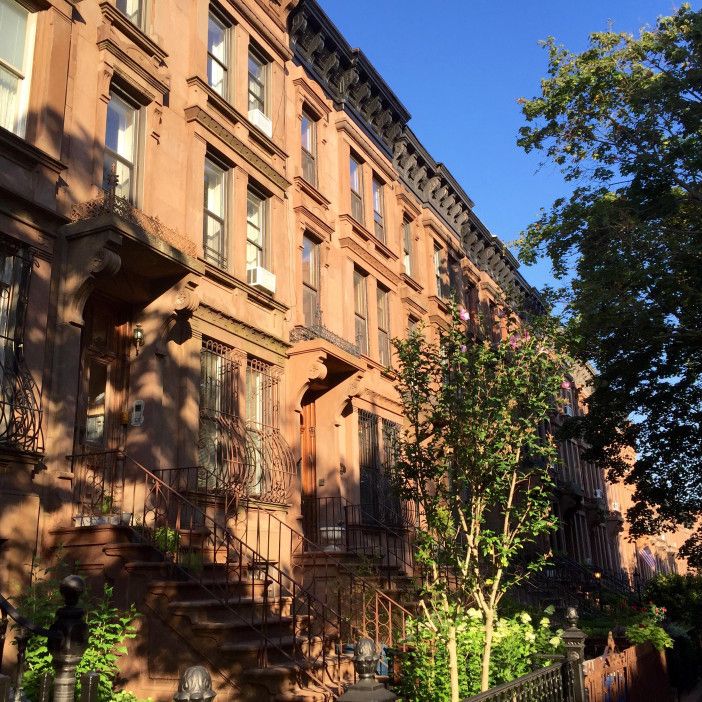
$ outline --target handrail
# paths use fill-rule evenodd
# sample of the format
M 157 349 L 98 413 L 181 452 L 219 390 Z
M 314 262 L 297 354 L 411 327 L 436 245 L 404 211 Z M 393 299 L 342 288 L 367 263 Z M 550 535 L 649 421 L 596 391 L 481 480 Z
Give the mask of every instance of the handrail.
M 532 693 L 536 692 L 543 696 L 538 699 L 545 699 L 549 693 L 560 693 L 559 699 L 564 700 L 563 681 L 563 672 L 566 662 L 560 661 L 550 666 L 533 671 L 517 679 L 496 686 L 476 695 L 464 699 L 463 702 L 500 702 L 504 700 L 513 700 L 521 702 L 532 698 Z M 512 693 L 508 697 L 506 693 Z M 557 699 L 551 697 L 547 699 Z
M 4 616 L 8 616 L 17 624 L 21 627 L 37 635 L 48 636 L 50 631 L 32 622 L 25 617 L 0 593 L 0 611 Z

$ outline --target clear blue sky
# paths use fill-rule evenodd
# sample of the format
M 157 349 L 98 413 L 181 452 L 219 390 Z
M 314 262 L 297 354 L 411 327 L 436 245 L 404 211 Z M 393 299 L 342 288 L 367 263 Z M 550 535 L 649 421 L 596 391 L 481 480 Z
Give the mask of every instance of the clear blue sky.
M 412 115 L 411 127 L 433 156 L 446 164 L 476 204 L 475 211 L 485 224 L 506 243 L 515 240 L 521 230 L 538 216 L 539 210 L 567 191 L 558 171 L 550 165 L 538 170 L 539 155 L 527 155 L 515 145 L 517 131 L 523 122 L 517 98 L 534 96 L 546 71 L 546 52 L 537 42 L 551 34 L 572 51 L 585 49 L 589 32 L 604 30 L 611 24 L 614 30 L 636 33 L 644 25 L 654 26 L 657 16 L 670 14 L 681 4 L 665 0 L 433 0 L 318 0 L 352 46 L 361 47 Z M 520 270 L 530 282 L 538 287 L 549 280 L 549 266 L 542 262 L 529 271 L 523 265 Z M 690 3 L 699 8 L 700 1 Z

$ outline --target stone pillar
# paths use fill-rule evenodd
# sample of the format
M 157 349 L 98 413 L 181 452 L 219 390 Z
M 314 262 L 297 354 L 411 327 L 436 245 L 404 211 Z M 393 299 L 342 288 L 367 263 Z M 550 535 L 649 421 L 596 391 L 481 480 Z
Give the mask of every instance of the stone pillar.
M 60 590 L 66 605 L 58 610 L 54 621 L 48 631 L 48 648 L 52 655 L 55 673 L 53 702 L 73 702 L 75 696 L 76 668 L 81 659 L 87 645 L 88 629 L 85 621 L 83 608 L 78 606 L 78 600 L 86 588 L 83 579 L 76 575 L 70 575 L 61 582 Z
M 572 683 L 573 697 L 573 702 L 587 702 L 584 680 L 583 668 L 586 636 L 584 632 L 577 627 L 578 617 L 577 609 L 571 606 L 566 609 L 566 616 L 569 626 L 563 633 L 563 638 L 566 650 L 566 664 L 569 674 L 569 678 Z
M 375 672 L 379 657 L 376 651 L 374 642 L 367 638 L 362 638 L 357 643 L 355 648 L 354 665 L 359 681 L 348 689 L 345 693 L 338 698 L 339 702 L 392 702 L 398 698 L 394 693 L 386 689 L 385 685 L 375 680 Z

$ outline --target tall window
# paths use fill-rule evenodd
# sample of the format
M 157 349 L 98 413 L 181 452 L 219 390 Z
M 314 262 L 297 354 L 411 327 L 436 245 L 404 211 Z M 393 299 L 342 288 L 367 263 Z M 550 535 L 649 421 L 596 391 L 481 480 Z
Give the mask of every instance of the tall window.
M 478 321 L 479 303 L 478 290 L 475 284 L 467 283 L 465 291 L 465 305 L 469 313 L 470 317 L 468 324 L 470 332 L 475 335 L 478 331 Z
M 34 30 L 35 22 L 33 14 L 14 0 L 0 0 L 0 126 L 20 136 L 24 136 L 34 44 Z
M 368 352 L 367 293 L 367 286 L 366 275 L 358 269 L 354 269 L 354 301 L 355 323 L 355 333 L 356 343 L 361 353 L 367 354 Z
M 108 105 L 106 124 L 103 187 L 107 188 L 109 182 L 108 178 L 114 165 L 116 175 L 118 179 L 117 194 L 134 202 L 136 195 L 138 139 L 139 123 L 139 110 L 123 96 L 113 90 L 110 94 L 110 101 Z
M 446 289 L 444 278 L 444 256 L 442 248 L 434 243 L 433 260 L 436 288 L 437 295 L 440 297 L 445 297 Z
M 143 0 L 116 0 L 116 6 L 132 23 L 141 28 L 143 28 Z
M 266 113 L 266 83 L 267 63 L 259 53 L 251 46 L 248 56 L 248 107 L 249 111 L 258 110 L 265 115 Z
M 229 27 L 211 8 L 208 17 L 208 32 L 207 65 L 208 83 L 215 92 L 224 98 L 228 98 L 228 80 L 229 50 Z
M 247 247 L 246 252 L 247 270 L 259 266 L 267 268 L 267 199 L 257 190 L 249 188 L 247 194 Z
M 358 222 L 363 223 L 364 216 L 363 197 L 363 180 L 362 176 L 361 163 L 352 155 L 350 158 L 350 179 L 351 201 L 351 214 Z
M 382 365 L 386 367 L 390 367 L 391 361 L 390 328 L 389 299 L 389 291 L 379 286 L 377 288 L 377 313 L 379 360 Z
M 457 304 L 464 304 L 463 291 L 462 272 L 459 263 L 453 258 L 449 258 L 448 264 L 449 286 L 449 294 Z
M 222 268 L 227 268 L 226 206 L 226 172 L 206 158 L 204 177 L 204 222 L 203 241 L 204 255 L 205 259 Z
M 403 256 L 402 260 L 404 273 L 410 277 L 412 274 L 412 240 L 411 221 L 404 217 L 402 227 Z
M 317 182 L 317 177 L 316 154 L 317 149 L 316 120 L 305 110 L 303 110 L 301 121 L 301 149 L 303 178 L 309 183 L 316 186 Z
M 319 311 L 320 307 L 319 300 L 320 275 L 319 256 L 319 244 L 308 236 L 306 234 L 303 238 L 302 269 L 303 287 L 303 306 L 305 323 L 308 327 L 319 323 Z
M 375 176 L 373 175 L 372 184 L 374 219 L 374 231 L 376 238 L 385 243 L 384 217 L 383 216 L 384 211 L 383 202 L 383 183 Z

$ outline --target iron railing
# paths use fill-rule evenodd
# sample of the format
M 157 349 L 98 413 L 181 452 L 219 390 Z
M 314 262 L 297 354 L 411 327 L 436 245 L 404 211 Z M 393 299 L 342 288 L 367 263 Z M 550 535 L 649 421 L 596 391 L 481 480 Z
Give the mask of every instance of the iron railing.
M 510 682 L 499 685 L 475 696 L 467 698 L 462 702 L 569 702 L 572 698 L 569 689 L 567 673 L 569 665 L 563 662 L 559 662 L 544 668 L 537 670 Z
M 108 189 L 95 199 L 75 204 L 72 208 L 70 216 L 73 221 L 79 221 L 88 220 L 105 215 L 114 215 L 136 226 L 147 234 L 154 236 L 186 254 L 193 257 L 197 257 L 197 247 L 194 241 L 161 223 L 159 219 L 146 214 L 136 207 L 127 199 L 116 194 L 117 179 L 113 175 L 113 182 L 108 183 Z
M 313 320 L 309 324 L 295 326 L 290 333 L 290 339 L 291 343 L 316 339 L 318 338 L 328 341 L 347 353 L 357 357 L 361 355 L 359 344 L 350 342 L 331 331 L 323 324 L 322 317 L 322 310 L 318 309 L 315 314 Z
M 305 551 L 305 539 L 271 513 L 248 509 L 244 514 L 260 514 L 255 527 L 248 522 L 236 533 L 213 515 L 214 506 L 186 496 L 172 486 L 182 484 L 175 471 L 171 472 L 170 483 L 163 479 L 168 472 L 161 470 L 161 477 L 120 451 L 73 456 L 75 494 L 74 500 L 80 511 L 74 518 L 79 526 L 104 521 L 129 525 L 144 540 L 162 553 L 177 575 L 194 581 L 226 611 L 252 631 L 260 641 L 257 663 L 262 667 L 268 665 L 270 653 L 294 666 L 312 685 L 317 685 L 329 695 L 340 694 L 343 645 L 361 635 L 396 643 L 404 638 L 407 610 L 368 583 L 357 578 L 350 571 L 341 573 L 321 552 L 306 567 L 301 581 L 292 574 L 295 556 Z M 236 608 L 230 593 L 242 584 L 263 599 L 263 608 Z M 293 627 L 292 641 L 289 647 L 269 631 L 279 631 L 281 625 Z M 187 469 L 183 476 L 186 485 L 193 479 Z
M 21 346 L 17 347 L 14 343 L 0 336 L 0 446 L 14 450 L 37 454 L 44 453 L 44 441 L 42 426 L 41 394 L 37 385 L 25 364 L 21 351 Z

